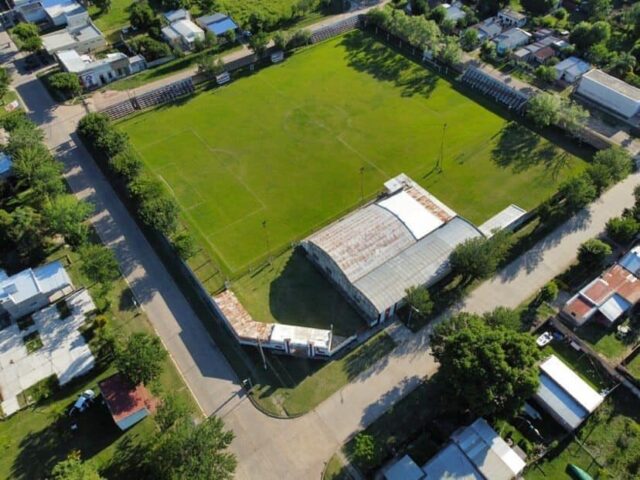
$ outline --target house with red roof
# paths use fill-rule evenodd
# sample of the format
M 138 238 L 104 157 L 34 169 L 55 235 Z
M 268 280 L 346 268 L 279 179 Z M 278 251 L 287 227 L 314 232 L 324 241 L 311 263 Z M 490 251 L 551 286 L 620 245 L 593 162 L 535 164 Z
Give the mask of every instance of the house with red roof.
M 149 415 L 155 412 L 158 401 L 142 384 L 135 386 L 122 374 L 118 373 L 106 379 L 99 383 L 99 387 L 108 408 L 116 425 L 123 431 L 128 429 Z

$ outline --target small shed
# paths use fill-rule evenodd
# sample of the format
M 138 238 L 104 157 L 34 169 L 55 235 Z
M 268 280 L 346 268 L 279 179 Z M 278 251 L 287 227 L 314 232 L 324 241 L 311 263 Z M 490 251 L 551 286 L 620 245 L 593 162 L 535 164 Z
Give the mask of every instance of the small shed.
M 142 384 L 135 386 L 122 374 L 118 373 L 106 379 L 99 383 L 99 387 L 108 408 L 116 425 L 123 431 L 128 429 L 155 411 L 158 402 Z
M 525 221 L 527 217 L 527 211 L 514 204 L 512 204 L 501 211 L 479 226 L 479 230 L 488 238 L 498 231 L 505 229 L 512 231 Z

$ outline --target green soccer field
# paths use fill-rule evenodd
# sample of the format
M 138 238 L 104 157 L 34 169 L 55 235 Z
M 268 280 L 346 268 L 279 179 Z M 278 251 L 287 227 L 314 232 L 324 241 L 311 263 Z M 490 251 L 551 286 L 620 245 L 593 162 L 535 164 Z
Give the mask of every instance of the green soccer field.
M 510 123 L 455 90 L 450 84 L 361 33 L 352 33 L 295 54 L 284 63 L 264 70 L 219 89 L 204 92 L 179 105 L 168 106 L 125 120 L 119 126 L 128 133 L 149 168 L 165 182 L 180 203 L 184 218 L 228 274 L 238 273 L 266 256 L 267 252 L 284 247 L 357 206 L 382 188 L 383 182 L 403 171 L 462 215 L 478 225 L 513 202 L 530 210 L 555 191 L 560 181 L 584 168 L 584 162 L 556 147 L 525 128 Z M 438 173 L 434 170 L 441 148 L 444 126 L 443 171 Z

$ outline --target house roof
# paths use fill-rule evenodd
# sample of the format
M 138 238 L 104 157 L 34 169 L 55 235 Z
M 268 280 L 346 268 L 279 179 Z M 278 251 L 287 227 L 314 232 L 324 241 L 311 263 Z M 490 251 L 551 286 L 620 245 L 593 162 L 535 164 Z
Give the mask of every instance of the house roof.
M 181 37 L 188 40 L 194 39 L 197 36 L 204 33 L 203 30 L 190 20 L 186 19 L 182 19 L 172 23 L 169 27 L 162 28 L 162 30 L 164 33 L 166 28 L 170 28 L 175 32 Z
M 552 46 L 548 46 L 541 48 L 532 54 L 539 60 L 542 61 L 546 60 L 555 56 L 555 51 Z
M 238 27 L 236 23 L 228 16 L 221 13 L 216 13 L 200 17 L 197 19 L 197 23 L 204 28 L 206 28 L 216 35 L 222 35 L 226 32 L 236 30 Z
M 5 278 L 0 281 L 0 303 L 9 299 L 15 304 L 19 304 L 39 294 L 50 294 L 71 285 L 71 281 L 66 271 L 60 262 L 54 262 L 35 269 L 26 269 L 10 277 Z
M 11 158 L 12 157 L 7 154 L 3 152 L 0 152 L 0 175 L 6 174 L 7 173 L 11 170 L 13 163 Z
M 446 268 L 449 255 L 458 244 L 481 234 L 475 227 L 447 207 L 405 175 L 396 177 L 404 187 L 346 216 L 307 238 L 305 242 L 315 245 L 329 256 L 350 282 L 363 293 L 380 312 L 403 299 L 406 289 L 411 286 L 421 285 L 439 277 Z M 395 182 L 386 182 L 390 187 Z
M 578 76 L 583 74 L 590 70 L 591 66 L 589 63 L 577 57 L 573 56 L 565 59 L 560 62 L 553 67 L 560 72 L 565 72 L 569 73 L 574 76 Z
M 40 0 L 42 7 L 51 18 L 55 18 L 61 15 L 65 15 L 67 16 L 74 15 L 86 12 L 84 7 L 74 0 Z
M 427 479 L 468 480 L 510 480 L 521 473 L 526 464 L 489 425 L 483 418 L 479 418 L 471 425 L 454 433 L 451 438 L 451 442 L 422 467 Z
M 179 9 L 175 10 L 169 11 L 165 13 L 164 14 L 165 19 L 171 23 L 180 20 L 185 19 L 189 19 L 190 15 L 188 11 L 184 9 Z
M 270 339 L 274 324 L 255 321 L 233 293 L 231 290 L 226 290 L 215 296 L 214 300 L 220 309 L 238 338 L 244 340 L 257 342 L 258 341 L 265 343 Z
M 485 236 L 490 237 L 493 233 L 493 232 L 508 228 L 521 219 L 528 212 L 517 205 L 512 204 L 501 211 L 479 226 L 479 229 Z
M 385 471 L 384 476 L 385 480 L 420 480 L 424 478 L 425 474 L 419 466 L 413 461 L 411 457 L 407 454 Z
M 517 21 L 519 21 L 528 18 L 523 14 L 514 10 L 506 8 L 500 11 L 499 14 L 508 17 Z
M 544 372 L 539 375 L 540 384 L 535 396 L 536 400 L 542 404 L 547 409 L 553 411 L 571 430 L 576 428 L 588 417 L 588 412 L 563 389 L 547 375 Z
M 43 45 L 48 52 L 55 52 L 64 49 L 73 49 L 75 45 L 103 37 L 101 32 L 90 20 L 88 23 L 79 27 L 71 28 L 68 27 L 63 30 L 50 33 L 42 36 Z
M 497 43 L 505 42 L 509 44 L 516 44 L 522 41 L 527 40 L 531 38 L 531 34 L 519 28 L 512 28 L 501 34 L 496 37 L 495 40 Z
M 446 19 L 450 20 L 457 21 L 466 17 L 466 12 L 461 8 L 461 4 L 458 2 L 454 2 L 453 4 L 449 4 L 445 3 L 441 5 L 446 9 Z
M 119 422 L 138 412 L 143 409 L 145 409 L 152 413 L 156 410 L 157 401 L 143 385 L 133 386 L 124 375 L 117 373 L 116 374 L 100 382 L 99 387 L 109 410 L 115 422 Z
M 636 246 L 628 252 L 620 259 L 618 263 L 627 270 L 637 276 L 640 276 L 640 246 Z
M 640 89 L 629 84 L 598 69 L 592 69 L 592 70 L 584 74 L 582 78 L 595 82 L 607 89 L 618 93 L 634 101 L 640 101 Z
M 552 355 L 540 365 L 540 370 L 551 379 L 589 413 L 592 413 L 603 401 L 604 397 L 597 392 L 569 367 L 556 356 Z

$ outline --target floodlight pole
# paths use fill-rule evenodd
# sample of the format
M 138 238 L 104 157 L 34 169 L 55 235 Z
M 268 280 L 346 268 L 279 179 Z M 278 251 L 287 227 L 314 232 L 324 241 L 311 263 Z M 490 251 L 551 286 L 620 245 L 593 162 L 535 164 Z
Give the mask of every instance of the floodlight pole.
M 364 198 L 364 170 L 365 170 L 364 166 L 361 166 L 359 170 L 360 174 L 360 182 L 361 198 L 361 202 Z
M 447 125 L 445 122 L 443 125 L 443 128 L 441 142 L 440 153 L 437 166 L 438 172 L 443 172 L 443 162 L 444 146 L 445 136 Z
M 268 260 L 270 264 L 271 262 L 271 257 L 270 253 L 271 249 L 270 246 L 270 242 L 267 227 L 267 221 L 263 219 L 262 225 L 265 235 L 266 244 L 267 248 Z

